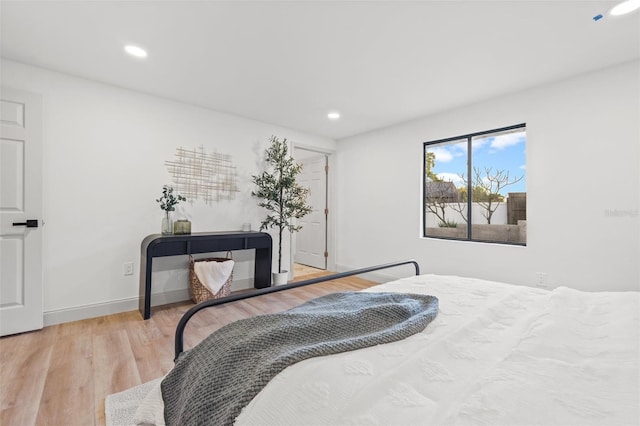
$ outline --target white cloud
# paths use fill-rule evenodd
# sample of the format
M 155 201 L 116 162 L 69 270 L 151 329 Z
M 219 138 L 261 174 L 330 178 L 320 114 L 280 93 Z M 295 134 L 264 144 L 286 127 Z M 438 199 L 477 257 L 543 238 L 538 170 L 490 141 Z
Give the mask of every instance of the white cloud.
M 438 146 L 427 149 L 427 152 L 432 152 L 435 154 L 435 158 L 436 162 L 444 162 L 444 163 L 452 161 L 455 157 L 466 156 L 466 143 L 457 143 L 449 145 L 442 146 Z
M 474 150 L 476 150 L 481 148 L 492 138 L 480 138 L 478 139 L 473 139 L 472 148 Z
M 451 147 L 454 150 L 460 151 L 459 152 L 457 155 L 462 155 L 462 154 L 466 155 L 467 151 L 467 147 L 468 145 L 466 139 L 465 141 L 453 144 Z
M 494 150 L 500 150 L 512 146 L 516 145 L 525 141 L 525 137 L 523 133 L 519 132 L 517 133 L 510 133 L 502 135 L 495 136 L 491 142 L 490 148 Z
M 432 152 L 435 154 L 435 158 L 436 162 L 448 162 L 453 160 L 454 156 L 454 155 L 450 150 L 445 147 L 434 147 L 436 148 L 432 148 L 428 149 L 428 152 Z
M 440 179 L 446 182 L 452 182 L 457 187 L 461 185 L 465 185 L 463 180 L 458 174 L 446 172 L 442 172 L 444 173 L 438 173 L 437 176 Z
M 526 165 L 521 165 L 519 168 L 523 170 L 526 170 Z

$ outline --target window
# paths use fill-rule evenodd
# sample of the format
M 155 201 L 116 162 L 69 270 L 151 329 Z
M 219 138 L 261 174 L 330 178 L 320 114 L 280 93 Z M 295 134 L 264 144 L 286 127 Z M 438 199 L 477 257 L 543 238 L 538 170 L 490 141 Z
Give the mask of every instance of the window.
M 423 224 L 425 237 L 526 245 L 526 124 L 514 126 L 424 143 Z

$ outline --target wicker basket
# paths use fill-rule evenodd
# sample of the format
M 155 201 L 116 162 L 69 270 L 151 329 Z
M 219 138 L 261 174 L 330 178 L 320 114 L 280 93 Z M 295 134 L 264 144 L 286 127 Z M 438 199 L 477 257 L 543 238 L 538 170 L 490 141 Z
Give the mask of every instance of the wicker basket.
M 194 303 L 200 303 L 207 300 L 225 297 L 230 295 L 231 291 L 231 285 L 233 277 L 233 271 L 227 280 L 221 288 L 215 295 L 211 293 L 206 286 L 204 286 L 198 278 L 195 272 L 195 262 L 209 262 L 213 261 L 218 262 L 223 262 L 231 260 L 230 252 L 228 252 L 227 257 L 223 258 L 218 257 L 210 258 L 195 259 L 191 256 L 189 256 L 189 277 L 190 283 L 189 288 L 189 292 L 191 299 Z

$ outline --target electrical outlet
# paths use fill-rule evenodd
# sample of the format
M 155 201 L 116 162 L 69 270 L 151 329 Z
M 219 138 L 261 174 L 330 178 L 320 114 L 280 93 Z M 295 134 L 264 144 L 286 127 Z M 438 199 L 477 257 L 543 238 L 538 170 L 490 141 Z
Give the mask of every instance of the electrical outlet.
M 536 286 L 546 288 L 548 288 L 548 273 L 538 272 L 536 274 Z
M 123 274 L 126 275 L 133 275 L 133 262 L 127 262 L 123 264 Z

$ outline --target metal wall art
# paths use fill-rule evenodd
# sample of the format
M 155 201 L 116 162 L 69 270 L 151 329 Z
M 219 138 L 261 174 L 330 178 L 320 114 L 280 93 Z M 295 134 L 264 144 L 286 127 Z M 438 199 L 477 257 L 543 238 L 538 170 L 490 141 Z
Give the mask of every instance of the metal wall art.
M 202 146 L 198 149 L 188 150 L 181 147 L 176 149 L 175 160 L 164 162 L 173 178 L 174 188 L 176 192 L 186 197 L 189 202 L 199 199 L 210 205 L 214 202 L 225 200 L 231 200 L 235 198 L 235 193 L 239 191 L 237 184 L 237 175 L 236 168 L 232 163 L 230 155 L 215 152 L 207 154 Z

